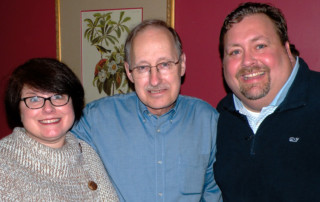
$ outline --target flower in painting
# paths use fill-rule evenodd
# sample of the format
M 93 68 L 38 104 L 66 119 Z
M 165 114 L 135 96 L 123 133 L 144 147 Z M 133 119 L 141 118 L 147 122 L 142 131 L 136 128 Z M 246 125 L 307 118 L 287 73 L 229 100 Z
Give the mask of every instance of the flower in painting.
M 101 59 L 96 65 L 95 70 L 95 74 L 94 72 L 95 78 L 98 74 L 100 70 L 101 72 L 101 70 L 107 61 L 107 59 Z
M 108 72 L 112 74 L 113 75 L 117 72 L 118 68 L 118 67 L 115 61 L 111 61 L 108 65 Z
M 119 54 L 121 53 L 117 53 L 116 56 L 116 63 L 118 64 L 123 63 L 123 57 Z
M 104 82 L 105 81 L 107 77 L 107 73 L 105 69 L 101 69 L 98 73 L 98 77 L 100 82 Z

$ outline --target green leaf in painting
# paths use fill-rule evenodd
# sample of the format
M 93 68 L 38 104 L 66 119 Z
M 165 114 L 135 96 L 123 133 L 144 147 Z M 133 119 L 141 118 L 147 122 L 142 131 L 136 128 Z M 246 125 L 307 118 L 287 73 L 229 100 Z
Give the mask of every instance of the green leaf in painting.
M 128 17 L 124 18 L 125 19 L 121 22 L 124 23 L 128 21 L 131 20 L 131 17 Z
M 104 84 L 104 88 L 103 89 L 106 94 L 110 96 L 111 94 L 112 96 L 111 88 L 112 90 L 113 77 L 109 77 L 111 78 L 107 80 L 105 80 Z

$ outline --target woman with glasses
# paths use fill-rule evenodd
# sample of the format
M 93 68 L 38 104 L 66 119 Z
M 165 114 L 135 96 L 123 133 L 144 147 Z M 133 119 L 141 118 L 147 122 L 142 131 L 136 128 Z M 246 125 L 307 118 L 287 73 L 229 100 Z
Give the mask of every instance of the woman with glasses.
M 96 152 L 85 142 L 77 139 L 69 131 L 75 121 L 79 120 L 84 106 L 84 92 L 80 82 L 72 71 L 64 64 L 54 59 L 44 58 L 32 59 L 15 69 L 9 80 L 5 97 L 5 104 L 8 122 L 9 126 L 13 129 L 13 133 L 0 140 L 0 201 L 118 201 L 118 197 Z

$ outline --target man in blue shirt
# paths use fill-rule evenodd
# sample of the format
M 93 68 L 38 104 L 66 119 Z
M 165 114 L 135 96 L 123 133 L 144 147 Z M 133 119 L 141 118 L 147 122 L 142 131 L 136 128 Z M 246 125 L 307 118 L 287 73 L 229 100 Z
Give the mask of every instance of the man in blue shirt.
M 320 107 L 319 103 L 320 93 L 320 73 L 311 71 L 301 57 L 295 57 L 296 51 L 290 46 L 285 18 L 279 9 L 267 4 L 249 2 L 241 5 L 227 16 L 220 32 L 220 54 L 222 61 L 225 80 L 232 91 L 219 103 L 218 108 L 220 113 L 217 130 L 217 150 L 215 166 L 215 178 L 222 192 L 224 201 L 252 202 L 287 201 L 293 202 L 320 201 L 319 193 L 320 189 L 320 144 Z
M 162 21 L 156 20 L 148 20 L 143 22 L 131 31 L 126 41 L 125 47 L 126 59 L 125 67 L 128 78 L 133 82 L 136 91 L 132 93 L 103 98 L 88 104 L 85 109 L 82 119 L 73 127 L 72 132 L 92 145 L 101 157 L 113 183 L 121 201 L 137 202 L 170 201 L 175 202 L 179 201 L 188 202 L 208 201 L 213 202 L 221 200 L 221 193 L 215 182 L 213 174 L 213 164 L 215 160 L 215 150 L 216 126 L 218 115 L 215 109 L 200 99 L 179 95 L 181 78 L 185 74 L 186 66 L 186 57 L 182 50 L 181 42 L 176 32 Z

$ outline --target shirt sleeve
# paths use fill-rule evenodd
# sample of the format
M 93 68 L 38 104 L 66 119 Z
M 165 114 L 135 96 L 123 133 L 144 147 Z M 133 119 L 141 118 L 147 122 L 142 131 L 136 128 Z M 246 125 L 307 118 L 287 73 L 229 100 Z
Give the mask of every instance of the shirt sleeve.
M 87 107 L 83 110 L 83 114 L 80 120 L 75 123 L 72 128 L 71 131 L 76 137 L 86 142 L 91 146 L 97 151 L 97 149 L 94 143 L 92 135 L 92 128 L 91 126 L 94 121 L 92 114 L 93 112 L 90 106 L 85 106 Z
M 206 202 L 214 201 L 215 202 L 222 202 L 222 197 L 220 189 L 216 183 L 214 178 L 214 174 L 213 165 L 216 159 L 215 160 L 216 148 L 216 140 L 217 124 L 218 114 L 213 114 L 212 121 L 212 125 L 211 132 L 213 133 L 212 137 L 212 145 L 209 162 L 208 166 L 206 171 L 204 188 L 202 197 L 201 201 Z

